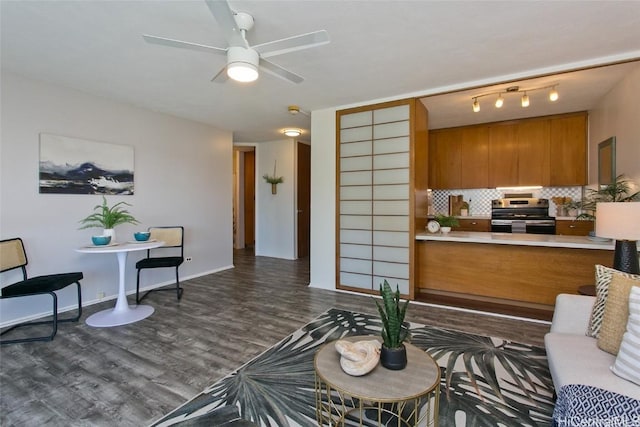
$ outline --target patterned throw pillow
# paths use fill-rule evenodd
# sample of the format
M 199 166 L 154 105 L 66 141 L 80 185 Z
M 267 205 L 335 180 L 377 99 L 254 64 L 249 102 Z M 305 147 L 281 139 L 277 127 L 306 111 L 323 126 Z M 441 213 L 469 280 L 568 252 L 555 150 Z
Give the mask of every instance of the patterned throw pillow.
M 625 332 L 629 315 L 629 297 L 632 287 L 637 285 L 640 286 L 640 282 L 634 280 L 623 276 L 619 274 L 613 274 L 609 287 L 608 294 L 606 301 L 601 328 L 598 339 L 597 344 L 600 349 L 614 355 L 618 354 L 623 335 Z
M 627 330 L 623 336 L 623 338 L 618 355 L 611 369 L 617 375 L 623 378 L 640 385 L 640 287 L 634 286 L 631 291 L 629 299 L 629 319 L 627 325 Z
M 607 267 L 600 265 L 595 265 L 596 271 L 595 277 L 596 279 L 596 300 L 591 315 L 587 336 L 598 338 L 602 322 L 610 282 L 613 274 L 618 274 L 631 279 L 640 281 L 640 275 L 635 275 L 621 272 L 612 268 Z

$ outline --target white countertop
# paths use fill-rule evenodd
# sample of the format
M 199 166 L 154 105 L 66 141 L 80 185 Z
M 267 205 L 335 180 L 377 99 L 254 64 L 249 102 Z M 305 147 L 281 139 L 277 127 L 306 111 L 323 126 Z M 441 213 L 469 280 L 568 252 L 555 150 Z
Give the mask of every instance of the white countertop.
M 476 232 L 453 231 L 445 234 L 441 233 L 431 233 L 425 232 L 417 233 L 415 238 L 419 241 L 445 241 L 467 243 L 501 244 L 506 245 L 515 245 L 534 246 L 555 247 L 588 249 L 613 250 L 615 246 L 613 241 L 601 242 L 592 241 L 586 236 L 549 235 L 537 234 Z

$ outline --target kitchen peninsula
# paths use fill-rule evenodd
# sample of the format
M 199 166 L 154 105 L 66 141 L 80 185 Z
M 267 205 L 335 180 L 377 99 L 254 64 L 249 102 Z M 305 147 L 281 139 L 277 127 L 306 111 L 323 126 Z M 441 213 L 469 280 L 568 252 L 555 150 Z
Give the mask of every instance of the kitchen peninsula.
M 613 241 L 595 242 L 584 236 L 522 234 L 454 231 L 446 234 L 425 232 L 416 234 L 416 293 L 417 299 L 426 302 L 442 302 L 448 300 L 463 300 L 479 304 L 469 308 L 499 306 L 513 308 L 512 313 L 536 312 L 539 318 L 550 319 L 556 295 L 560 293 L 577 293 L 579 286 L 594 284 L 595 264 L 612 266 L 614 245 Z

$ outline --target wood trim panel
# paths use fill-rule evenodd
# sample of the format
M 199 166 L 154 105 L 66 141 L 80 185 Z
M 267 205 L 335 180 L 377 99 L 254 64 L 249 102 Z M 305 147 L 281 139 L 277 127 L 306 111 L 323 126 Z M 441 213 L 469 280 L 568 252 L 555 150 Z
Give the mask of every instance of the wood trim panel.
M 576 249 L 527 246 L 427 241 L 417 242 L 418 282 L 419 289 L 452 292 L 472 296 L 496 298 L 518 302 L 551 305 L 555 305 L 555 297 L 560 293 L 576 293 L 579 286 L 594 283 L 595 263 L 611 267 L 613 259 L 613 251 L 604 250 Z

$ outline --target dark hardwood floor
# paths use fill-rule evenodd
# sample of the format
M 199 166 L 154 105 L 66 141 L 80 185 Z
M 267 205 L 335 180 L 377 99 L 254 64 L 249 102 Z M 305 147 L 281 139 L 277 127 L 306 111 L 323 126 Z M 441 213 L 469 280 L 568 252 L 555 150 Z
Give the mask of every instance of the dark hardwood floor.
M 92 313 L 113 306 L 114 300 L 87 307 L 79 324 L 61 324 L 53 342 L 6 345 L 0 348 L 0 426 L 144 426 L 163 416 L 242 364 L 256 356 L 330 307 L 373 313 L 376 309 L 371 297 L 309 288 L 309 260 L 292 261 L 252 256 L 249 251 L 237 251 L 234 258 L 236 268 L 184 282 L 184 295 L 179 303 L 172 292 L 151 293 L 144 301 L 157 309 L 152 316 L 134 324 L 110 328 L 91 328 L 83 322 Z M 414 303 L 410 305 L 407 320 L 537 345 L 542 345 L 548 324 Z

